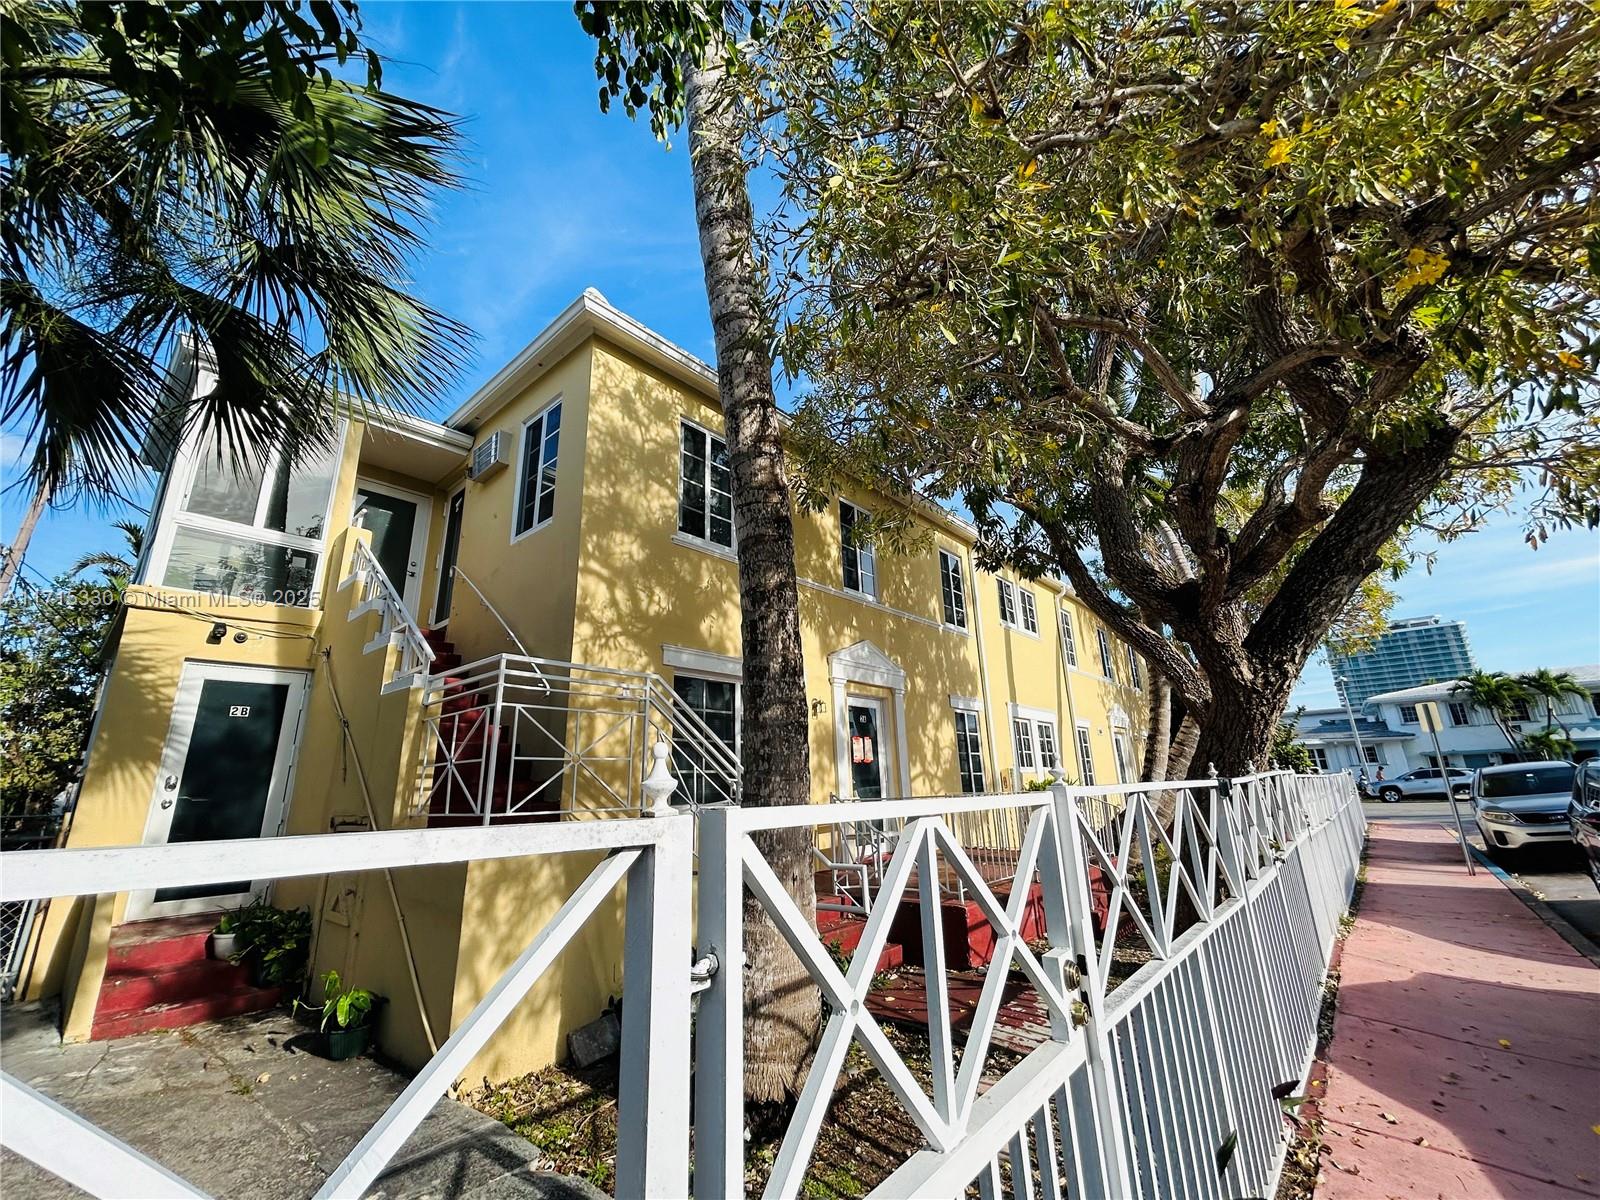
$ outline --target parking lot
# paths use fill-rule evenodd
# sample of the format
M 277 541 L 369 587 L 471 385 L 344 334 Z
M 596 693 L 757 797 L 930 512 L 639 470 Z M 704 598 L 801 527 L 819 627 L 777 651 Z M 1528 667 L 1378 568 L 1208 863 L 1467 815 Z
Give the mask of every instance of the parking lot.
M 1570 842 L 1557 845 L 1535 847 L 1514 856 L 1503 865 L 1504 869 L 1581 933 L 1600 951 L 1600 893 L 1586 871 L 1581 853 Z M 1449 803 L 1437 800 L 1392 803 L 1366 802 L 1363 806 L 1369 821 L 1390 821 L 1453 825 Z M 1472 843 L 1481 851 L 1483 844 L 1472 817 L 1470 804 L 1462 803 L 1459 807 L 1462 822 Z

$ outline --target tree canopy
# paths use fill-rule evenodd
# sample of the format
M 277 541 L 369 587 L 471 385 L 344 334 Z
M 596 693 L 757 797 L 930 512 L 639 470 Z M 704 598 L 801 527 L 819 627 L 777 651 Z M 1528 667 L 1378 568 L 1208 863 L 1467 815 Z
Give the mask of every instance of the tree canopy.
M 193 413 L 235 454 L 325 442 L 337 393 L 403 407 L 443 393 L 458 375 L 468 331 L 407 293 L 404 275 L 436 189 L 455 185 L 456 124 L 446 113 L 382 91 L 380 61 L 362 42 L 354 3 L 91 3 L 6 1 L 0 12 L 0 122 L 3 126 L 0 393 L 6 425 L 24 430 L 32 450 L 28 474 L 48 492 L 67 484 L 104 490 L 135 467 L 138 448 L 164 404 L 164 360 L 180 336 L 206 343 L 220 382 Z
M 1230 770 L 1263 758 L 1294 677 L 1373 573 L 1404 558 L 1404 539 L 1419 528 L 1458 537 L 1530 482 L 1533 538 L 1557 524 L 1600 521 L 1600 407 L 1596 401 L 1596 275 L 1600 268 L 1600 14 L 1575 0 L 1541 3 L 1334 0 L 1331 4 L 987 1 L 934 7 L 857 3 L 792 7 L 746 58 L 746 83 L 771 112 L 765 145 L 784 187 L 765 245 L 785 316 L 777 338 L 787 366 L 810 385 L 800 422 L 814 479 L 861 475 L 965 503 L 979 517 L 990 556 L 1065 575 L 1083 600 L 1166 675 L 1207 731 L 1198 754 Z

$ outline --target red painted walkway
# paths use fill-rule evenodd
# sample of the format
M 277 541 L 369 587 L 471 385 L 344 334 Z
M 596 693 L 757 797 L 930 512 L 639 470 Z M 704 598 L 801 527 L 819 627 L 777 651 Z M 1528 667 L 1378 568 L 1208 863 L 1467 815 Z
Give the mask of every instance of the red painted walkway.
M 1468 878 L 1457 843 L 1439 826 L 1374 823 L 1360 916 L 1343 949 L 1341 983 L 1321 1109 L 1331 1161 L 1325 1160 L 1318 1200 L 1383 1200 L 1393 1197 L 1461 1200 L 1495 1196 L 1547 1200 L 1600 1195 L 1600 972 L 1533 914 L 1487 870 Z

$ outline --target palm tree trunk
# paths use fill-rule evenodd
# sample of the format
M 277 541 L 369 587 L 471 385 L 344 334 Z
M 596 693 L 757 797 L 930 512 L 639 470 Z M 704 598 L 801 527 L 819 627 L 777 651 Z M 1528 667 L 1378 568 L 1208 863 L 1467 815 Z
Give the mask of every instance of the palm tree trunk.
M 51 495 L 51 489 L 46 482 L 40 481 L 19 526 L 16 536 L 4 553 L 3 567 L 0 567 L 0 601 L 4 600 L 9 593 L 19 571 L 34 530 Z
M 1171 747 L 1171 685 L 1164 675 L 1152 669 L 1150 676 L 1149 708 L 1142 778 L 1150 782 L 1166 780 Z
M 687 118 L 698 229 L 717 354 L 718 380 L 730 463 L 742 617 L 743 700 L 742 755 L 744 804 L 796 805 L 809 803 L 808 709 L 804 687 L 791 498 L 784 468 L 781 415 L 774 396 L 767 327 L 753 254 L 753 218 L 741 149 L 743 128 L 725 70 L 724 45 L 717 39 L 687 78 Z M 756 1102 L 782 1101 L 799 1091 L 820 1024 L 820 995 L 799 960 L 752 897 L 745 903 L 746 1096 Z M 767 831 L 756 839 L 759 848 L 808 921 L 816 920 L 811 829 Z

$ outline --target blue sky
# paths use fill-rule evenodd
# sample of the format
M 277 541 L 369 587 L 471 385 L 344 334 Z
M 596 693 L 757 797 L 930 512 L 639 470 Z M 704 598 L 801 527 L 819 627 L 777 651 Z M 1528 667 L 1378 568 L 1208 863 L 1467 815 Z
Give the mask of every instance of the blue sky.
M 467 322 L 478 334 L 477 355 L 460 387 L 429 415 L 441 415 L 467 396 L 585 287 L 595 286 L 619 307 L 709 362 L 714 356 L 696 238 L 686 150 L 680 138 L 669 151 L 620 111 L 599 113 L 592 47 L 565 1 L 539 4 L 363 3 L 368 38 L 389 58 L 385 86 L 466 117 L 468 188 L 439 198 L 429 253 L 414 268 L 414 288 L 434 305 Z M 1440 549 L 1431 575 L 1419 567 L 1400 581 L 1396 617 L 1433 613 L 1465 620 L 1480 667 L 1506 670 L 1600 662 L 1600 536 L 1591 531 L 1559 533 L 1537 554 L 1522 544 L 1520 522 L 1508 516 L 1487 530 Z M 47 577 L 84 553 L 117 544 L 108 513 L 81 510 L 50 513 L 36 534 L 27 562 Z M 1327 668 L 1313 664 L 1295 702 L 1314 706 L 1334 700 Z M 18 521 L 25 497 L 11 489 L 0 496 L 6 539 Z M 9 438 L 0 457 L 0 479 L 10 485 L 22 447 Z M 131 498 L 148 504 L 148 488 Z

